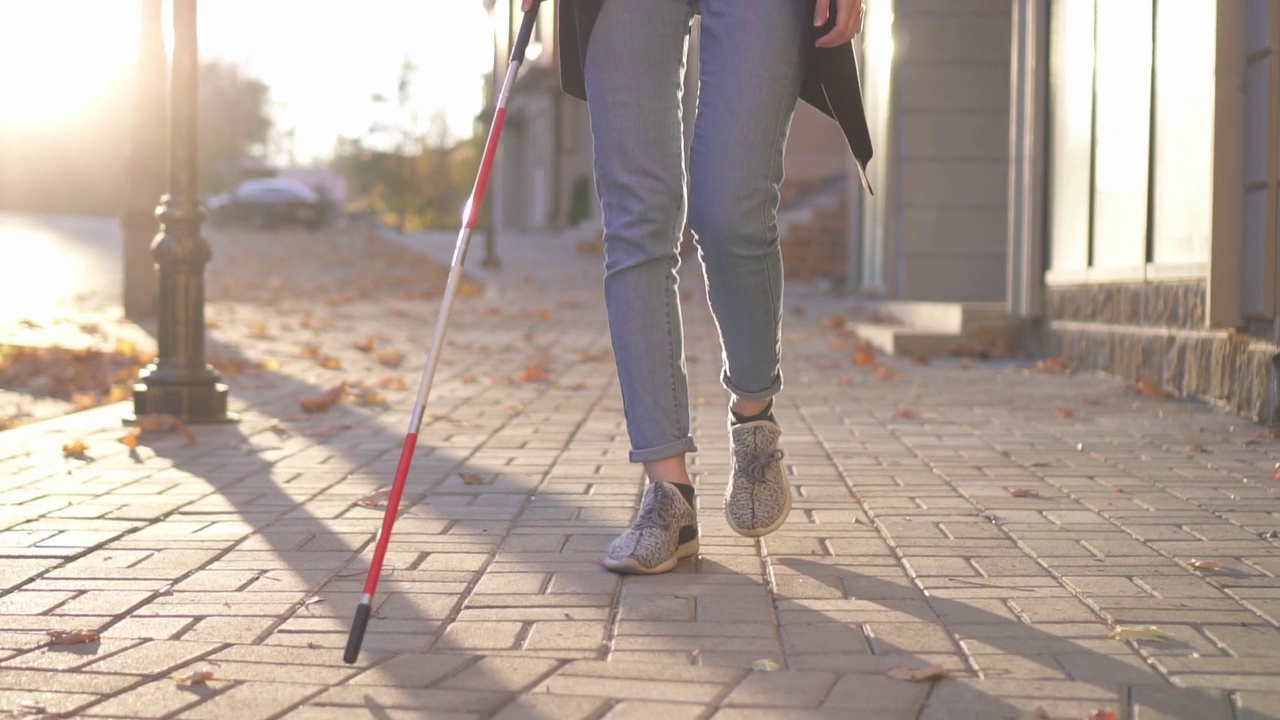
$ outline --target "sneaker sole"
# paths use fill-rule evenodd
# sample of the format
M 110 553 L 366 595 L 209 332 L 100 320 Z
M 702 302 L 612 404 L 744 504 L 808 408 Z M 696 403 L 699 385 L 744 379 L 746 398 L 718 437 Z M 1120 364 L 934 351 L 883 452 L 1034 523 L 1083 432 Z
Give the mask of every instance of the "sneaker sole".
M 748 529 L 740 528 L 734 524 L 728 513 L 726 507 L 725 518 L 730 528 L 742 536 L 755 538 L 767 535 L 777 530 L 788 519 L 792 504 L 792 495 L 790 483 L 784 475 L 783 482 L 786 489 L 784 507 L 778 519 L 770 525 L 762 528 Z
M 694 539 L 679 546 L 672 557 L 652 568 L 647 568 L 631 558 L 627 558 L 623 561 L 611 563 L 607 558 L 603 561 L 603 566 L 612 571 L 623 574 L 649 575 L 666 573 L 674 569 L 681 559 L 695 556 L 699 550 L 699 539 Z

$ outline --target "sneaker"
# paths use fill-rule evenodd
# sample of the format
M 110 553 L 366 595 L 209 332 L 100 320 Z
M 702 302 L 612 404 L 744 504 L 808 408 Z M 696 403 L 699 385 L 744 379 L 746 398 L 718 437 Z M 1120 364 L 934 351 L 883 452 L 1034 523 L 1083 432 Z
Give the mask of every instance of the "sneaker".
M 651 481 L 642 501 L 639 511 L 631 527 L 611 543 L 603 563 L 605 567 L 616 572 L 630 574 L 653 574 L 664 573 L 674 569 L 680 559 L 696 555 L 699 547 L 696 512 L 673 485 L 659 481 Z
M 724 511 L 727 522 L 734 531 L 747 537 L 758 537 L 771 533 L 783 524 L 791 509 L 791 489 L 781 462 L 784 453 L 777 446 L 782 431 L 775 422 L 768 419 L 730 425 L 732 450 L 731 479 L 726 489 L 724 500 Z

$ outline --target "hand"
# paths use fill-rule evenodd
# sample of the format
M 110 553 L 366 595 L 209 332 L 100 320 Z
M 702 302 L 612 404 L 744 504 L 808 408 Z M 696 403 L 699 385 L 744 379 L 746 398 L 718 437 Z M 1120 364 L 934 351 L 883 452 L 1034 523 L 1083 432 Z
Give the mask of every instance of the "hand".
M 831 11 L 831 5 L 836 5 L 834 28 L 818 39 L 814 44 L 819 47 L 836 47 L 850 42 L 862 29 L 865 0 L 818 0 L 814 18 L 814 27 L 820 27 L 828 21 Z M 532 0 L 525 0 L 527 5 Z

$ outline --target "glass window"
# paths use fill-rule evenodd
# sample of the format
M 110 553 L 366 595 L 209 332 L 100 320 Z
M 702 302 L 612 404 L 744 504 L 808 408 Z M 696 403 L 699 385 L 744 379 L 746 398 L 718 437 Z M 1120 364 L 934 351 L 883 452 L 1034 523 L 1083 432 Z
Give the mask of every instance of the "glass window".
M 1050 88 L 1048 169 L 1050 194 L 1047 211 L 1050 268 L 1057 270 L 1083 270 L 1089 266 L 1089 228 L 1092 139 L 1094 31 L 1094 3 L 1077 1 L 1052 3 L 1050 21 Z

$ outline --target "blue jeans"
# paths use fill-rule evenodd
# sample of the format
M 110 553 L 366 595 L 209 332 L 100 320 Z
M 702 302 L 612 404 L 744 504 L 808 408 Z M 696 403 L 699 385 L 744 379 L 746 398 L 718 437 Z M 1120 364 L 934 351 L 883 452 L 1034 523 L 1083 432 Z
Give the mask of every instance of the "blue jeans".
M 812 39 L 811 0 L 607 0 L 592 32 L 586 60 L 586 88 L 594 143 L 596 183 L 603 213 L 605 254 L 605 299 L 634 462 L 654 461 L 693 451 L 680 303 L 677 287 L 678 249 L 686 219 L 696 237 L 710 304 L 723 349 L 721 382 L 733 395 L 746 400 L 768 399 L 780 391 L 782 269 L 776 222 L 783 152 Z M 681 101 L 686 50 L 695 3 L 701 16 L 699 95 L 686 174 Z

